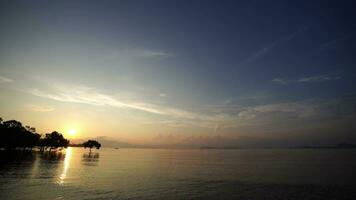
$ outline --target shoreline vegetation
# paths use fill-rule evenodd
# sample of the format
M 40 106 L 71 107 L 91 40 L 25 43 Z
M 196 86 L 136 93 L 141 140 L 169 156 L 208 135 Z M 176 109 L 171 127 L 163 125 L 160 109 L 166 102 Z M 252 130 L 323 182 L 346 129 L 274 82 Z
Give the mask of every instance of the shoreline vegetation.
M 102 145 L 98 141 L 94 140 L 89 140 L 83 143 L 73 144 L 60 133 L 56 131 L 50 133 L 42 134 L 37 133 L 35 127 L 28 126 L 24 126 L 21 122 L 14 120 L 3 121 L 3 120 L 0 116 L 0 134 L 1 138 L 0 143 L 0 150 L 21 150 L 25 151 L 27 150 L 31 151 L 35 148 L 39 149 L 40 152 L 49 151 L 49 152 L 53 150 L 55 151 L 64 149 L 68 147 L 74 147 L 89 148 L 90 153 L 92 148 L 100 149 Z M 356 149 L 356 144 L 346 143 L 341 143 L 336 145 L 324 145 L 326 146 L 318 145 L 308 145 L 289 147 L 284 148 L 286 149 Z M 236 146 L 228 146 L 224 147 L 214 146 L 203 146 L 192 149 L 210 150 L 229 150 L 250 149 L 248 148 L 243 148 Z M 165 148 L 163 147 L 157 147 L 141 146 L 135 147 L 133 146 L 129 148 Z M 118 149 L 118 147 L 114 147 L 114 149 Z M 269 149 L 274 149 L 272 148 L 266 148 Z
M 70 146 L 70 141 L 64 137 L 60 132 L 54 131 L 50 133 L 42 134 L 37 133 L 35 127 L 28 126 L 24 126 L 21 122 L 14 120 L 3 121 L 3 120 L 0 116 L 0 138 L 1 136 L 0 145 L 0 150 L 13 150 L 32 151 L 34 148 L 39 150 L 41 152 L 48 151 L 50 152 L 64 149 Z M 93 140 L 89 140 L 80 145 L 82 146 L 80 147 L 89 148 L 90 152 L 93 147 L 99 149 L 102 145 L 97 141 Z

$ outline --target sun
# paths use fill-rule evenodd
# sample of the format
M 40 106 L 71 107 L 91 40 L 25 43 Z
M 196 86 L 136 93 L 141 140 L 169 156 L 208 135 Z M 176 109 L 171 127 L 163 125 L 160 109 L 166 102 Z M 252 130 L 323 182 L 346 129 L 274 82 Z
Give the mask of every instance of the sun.
M 73 137 L 74 136 L 78 133 L 77 132 L 75 129 L 69 129 L 67 132 L 69 136 Z
M 63 130 L 64 135 L 69 139 L 78 139 L 78 137 L 80 137 L 83 131 L 81 124 L 73 122 L 67 122 L 63 127 L 62 132 Z

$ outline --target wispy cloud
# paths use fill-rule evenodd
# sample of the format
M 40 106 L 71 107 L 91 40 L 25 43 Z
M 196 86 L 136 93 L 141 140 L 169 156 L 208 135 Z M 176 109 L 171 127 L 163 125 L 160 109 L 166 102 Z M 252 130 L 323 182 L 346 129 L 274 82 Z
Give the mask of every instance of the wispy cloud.
M 160 59 L 167 58 L 172 56 L 172 54 L 166 52 L 160 51 L 144 50 L 140 50 L 142 51 L 137 51 L 137 53 L 142 55 L 143 57 L 148 58 L 153 58 Z
M 339 37 L 333 39 L 323 44 L 317 49 L 315 53 L 319 53 L 321 52 L 335 47 L 340 43 L 345 42 L 343 41 L 347 40 L 355 35 L 355 32 L 351 32 L 347 33 Z
M 59 84 L 53 84 L 46 89 L 31 89 L 26 92 L 36 96 L 62 102 L 73 103 L 77 103 L 95 106 L 106 106 L 121 109 L 128 109 L 164 116 L 164 117 L 155 118 L 145 117 L 140 121 L 144 124 L 161 124 L 166 126 L 179 127 L 199 127 L 209 129 L 213 132 L 223 132 L 222 130 L 230 128 L 249 127 L 254 127 L 278 125 L 281 119 L 300 120 L 307 120 L 321 117 L 320 112 L 325 113 L 321 116 L 326 116 L 333 111 L 327 109 L 332 105 L 337 105 L 341 102 L 330 104 L 323 104 L 313 101 L 274 103 L 243 106 L 232 102 L 228 104 L 210 106 L 206 110 L 202 107 L 196 107 L 193 111 L 181 109 L 153 103 L 123 99 L 118 96 L 109 95 L 91 87 Z M 32 105 L 28 107 L 33 111 L 42 112 L 47 112 L 52 111 L 52 108 L 41 106 L 36 106 Z
M 196 114 L 186 111 L 180 109 L 172 108 L 165 107 L 144 102 L 128 101 L 122 101 L 109 95 L 103 93 L 94 88 L 85 86 L 74 86 L 55 84 L 48 90 L 42 90 L 35 88 L 29 89 L 27 92 L 33 95 L 62 102 L 78 103 L 97 106 L 109 106 L 113 107 L 131 109 L 162 115 L 169 115 L 173 117 L 192 119 L 202 117 Z
M 308 100 L 291 102 L 259 104 L 248 106 L 241 106 L 234 104 L 226 104 L 214 106 L 210 108 L 210 113 L 214 113 L 215 116 L 223 116 L 219 121 L 217 117 L 214 118 L 216 123 L 214 124 L 219 124 L 220 129 L 229 127 L 234 128 L 248 126 L 258 127 L 261 125 L 265 125 L 269 124 L 272 126 L 279 126 L 281 120 L 286 123 L 289 120 L 303 120 L 303 123 L 313 123 L 312 119 L 318 121 L 327 117 L 342 118 L 348 115 L 346 112 L 350 113 L 354 112 L 353 103 L 346 99 L 322 99 L 316 100 L 310 99 Z M 339 110 L 340 105 L 346 105 L 351 108 L 349 111 L 345 110 L 339 113 L 335 113 L 335 109 Z
M 45 89 L 32 88 L 26 91 L 28 93 L 40 97 L 62 102 L 73 103 L 77 103 L 95 106 L 107 106 L 120 109 L 128 109 L 164 116 L 166 117 L 160 120 L 154 119 L 150 123 L 162 123 L 169 126 L 195 126 L 207 128 L 214 130 L 214 125 L 221 122 L 225 123 L 229 121 L 230 125 L 234 119 L 235 120 L 239 117 L 227 113 L 215 112 L 205 112 L 201 110 L 197 112 L 194 112 L 178 108 L 163 106 L 163 105 L 146 102 L 125 99 L 118 96 L 114 96 L 101 92 L 95 88 L 85 86 L 67 85 L 57 83 L 55 84 L 51 84 Z
M 277 84 L 281 84 L 284 85 L 288 84 L 288 81 L 281 78 L 274 78 L 276 79 L 272 79 L 272 83 L 273 82 Z
M 160 93 L 159 96 L 162 97 L 166 97 L 168 96 L 164 93 Z
M 337 80 L 341 79 L 341 76 L 330 75 L 328 74 L 322 74 L 324 75 L 311 76 L 307 77 L 303 77 L 299 79 L 298 78 L 298 82 L 321 82 Z
M 312 116 L 316 114 L 316 105 L 312 104 L 313 103 L 295 102 L 287 102 L 289 103 L 271 104 L 259 106 L 252 108 L 253 111 L 261 113 L 279 112 L 282 113 L 291 113 L 298 117 L 303 118 Z
M 110 106 L 124 108 L 129 108 L 148 112 L 158 114 L 164 114 L 159 110 L 150 105 L 143 103 L 126 103 L 119 101 L 108 95 L 103 94 L 98 92 L 93 88 L 84 87 L 80 87 L 75 87 L 71 89 L 67 88 L 57 87 L 53 93 L 44 91 L 37 89 L 32 89 L 28 91 L 30 93 L 36 96 L 42 97 L 58 101 L 64 102 L 79 103 L 92 105 L 99 106 Z
M 279 45 L 280 45 L 291 40 L 300 34 L 308 30 L 308 27 L 303 27 L 289 35 L 284 36 L 276 40 L 262 48 L 257 51 L 245 60 L 239 64 L 247 64 L 255 61 L 263 57 L 269 52 L 275 48 Z
M 235 120 L 231 121 L 224 125 L 230 127 L 236 127 L 242 125 L 254 124 L 254 126 L 258 125 L 261 120 L 265 118 L 272 121 L 272 115 L 275 116 L 277 115 L 282 116 L 286 116 L 290 117 L 292 116 L 296 118 L 306 118 L 311 117 L 317 114 L 316 105 L 311 103 L 299 102 L 288 102 L 286 103 L 280 103 L 260 105 L 243 107 L 237 113 Z
M 172 55 L 174 54 L 163 51 L 158 50 L 142 49 L 122 49 L 120 50 L 111 52 L 110 54 L 109 52 L 109 57 L 114 58 L 118 58 L 121 60 L 128 60 L 147 59 L 152 59 L 159 60 L 168 58 L 174 56 Z
M 2 76 L 0 76 L 0 83 L 9 83 L 14 81 L 15 80 Z
M 55 110 L 54 108 L 46 106 L 42 106 L 29 104 L 30 105 L 26 105 L 26 109 L 27 108 L 32 111 L 37 112 L 50 112 Z
M 278 78 L 272 79 L 272 82 L 277 84 L 286 85 L 292 83 L 307 83 L 320 82 L 333 81 L 342 79 L 342 76 L 338 75 L 326 74 L 321 74 L 323 75 L 319 75 L 311 76 L 301 77 L 297 79 L 289 79 Z

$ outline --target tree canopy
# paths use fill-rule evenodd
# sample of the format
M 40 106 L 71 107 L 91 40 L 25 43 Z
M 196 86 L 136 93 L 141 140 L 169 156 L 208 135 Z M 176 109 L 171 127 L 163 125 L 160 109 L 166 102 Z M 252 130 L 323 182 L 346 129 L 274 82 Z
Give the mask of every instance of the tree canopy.
M 69 140 L 65 139 L 62 134 L 55 131 L 51 133 L 47 133 L 42 138 L 41 135 L 37 133 L 35 128 L 30 126 L 23 126 L 21 122 L 14 120 L 3 121 L 0 117 L 0 149 L 10 149 L 22 148 L 24 149 L 29 148 L 31 149 L 36 146 L 40 147 L 42 151 L 49 147 L 49 151 L 50 150 L 62 147 L 66 148 L 69 144 Z
M 90 150 L 90 152 L 93 147 L 97 148 L 95 149 L 100 149 L 101 145 L 98 141 L 94 140 L 89 140 L 87 141 L 82 144 L 84 148 L 89 148 Z
M 41 138 L 39 147 L 40 146 L 42 147 L 46 147 L 50 149 L 55 149 L 61 147 L 67 148 L 69 144 L 69 140 L 65 139 L 62 134 L 57 132 L 58 131 L 55 131 L 51 133 L 47 133 L 44 138 Z
M 3 122 L 1 118 L 0 123 L 0 138 L 1 136 L 0 144 L 0 148 L 12 149 L 17 148 L 32 148 L 37 145 L 41 135 L 37 133 L 35 128 L 28 126 L 24 127 L 21 122 L 14 120 L 5 121 Z

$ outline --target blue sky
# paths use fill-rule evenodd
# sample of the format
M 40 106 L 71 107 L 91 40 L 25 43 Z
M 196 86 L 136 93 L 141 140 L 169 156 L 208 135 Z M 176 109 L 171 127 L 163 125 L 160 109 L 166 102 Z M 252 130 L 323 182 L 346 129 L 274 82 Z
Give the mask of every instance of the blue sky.
M 64 133 L 71 125 L 81 129 L 79 138 L 103 136 L 135 143 L 155 143 L 158 136 L 164 144 L 188 143 L 198 144 L 222 138 L 226 141 L 234 141 L 244 137 L 294 141 L 298 144 L 355 141 L 355 81 L 356 71 L 354 58 L 356 38 L 354 1 L 339 1 L 164 1 L 1 1 L 0 12 L 0 88 L 3 95 L 0 99 L 0 110 L 4 119 L 14 118 L 36 126 L 42 132 L 59 129 Z M 95 121 L 105 119 L 100 125 L 92 125 Z

